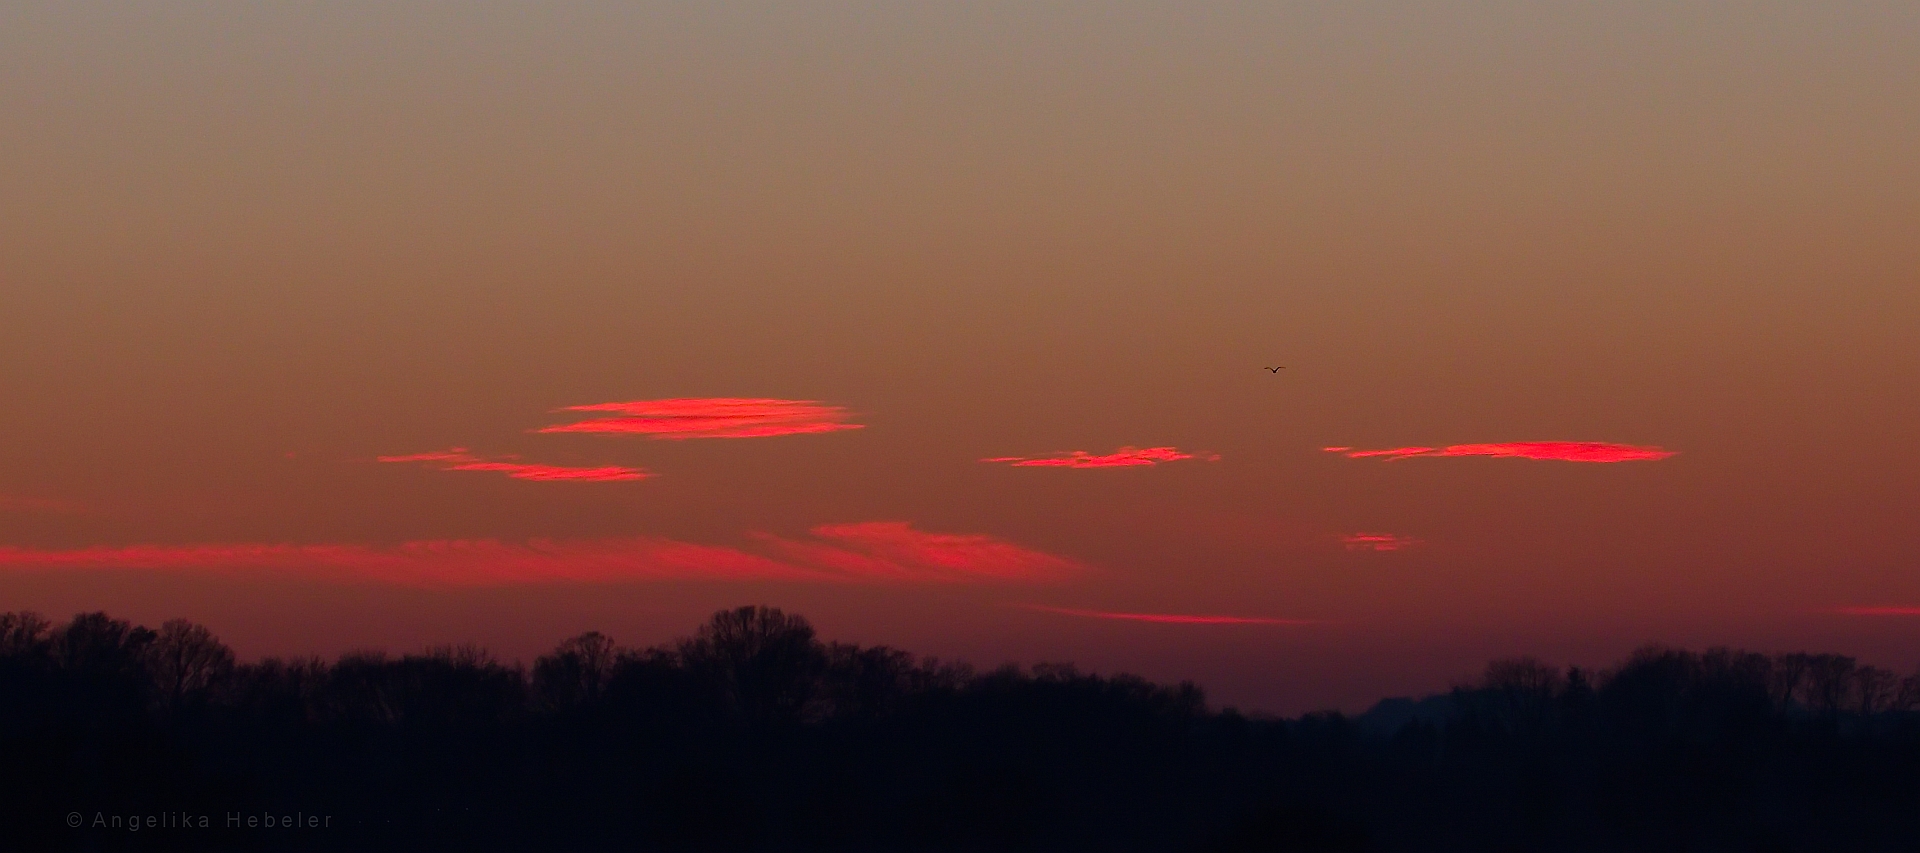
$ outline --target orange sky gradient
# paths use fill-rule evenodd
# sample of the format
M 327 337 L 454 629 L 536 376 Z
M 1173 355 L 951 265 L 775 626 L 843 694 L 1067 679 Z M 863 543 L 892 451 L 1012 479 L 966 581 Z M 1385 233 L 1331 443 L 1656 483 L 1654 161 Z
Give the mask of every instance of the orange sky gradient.
M 1600 665 L 1645 642 L 1839 652 L 1907 672 L 1920 657 L 1920 181 L 1920 5 L 1713 3 L 591 3 L 548 5 L 14 3 L 0 15 L 0 307 L 0 609 L 202 621 L 246 657 L 474 641 L 523 660 L 590 628 L 639 646 L 686 634 L 715 609 L 759 602 L 808 615 L 827 637 L 993 664 L 1050 661 L 1202 684 L 1216 703 L 1293 713 L 1443 689 L 1501 655 Z

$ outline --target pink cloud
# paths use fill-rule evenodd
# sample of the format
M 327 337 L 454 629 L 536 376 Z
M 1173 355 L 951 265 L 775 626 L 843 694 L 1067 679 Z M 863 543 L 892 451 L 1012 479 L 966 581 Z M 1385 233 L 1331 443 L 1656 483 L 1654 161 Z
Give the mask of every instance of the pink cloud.
M 976 581 L 1058 581 L 1083 573 L 1088 569 L 1075 561 L 1026 548 L 987 536 L 928 533 L 912 529 L 907 522 L 880 521 L 817 526 L 810 531 L 819 542 L 801 542 L 762 534 L 761 538 L 796 562 L 827 569 L 852 577 L 875 580 L 907 580 L 949 582 Z
M 611 416 L 542 428 L 539 433 L 584 432 L 588 433 L 643 434 L 656 439 L 742 438 L 819 433 L 863 428 L 861 424 L 845 423 L 850 414 L 843 407 L 822 405 L 814 401 L 738 398 L 678 398 L 670 399 L 618 402 L 567 407 L 557 411 L 615 413 Z
M 1053 607 L 1034 604 L 1019 604 L 1015 606 L 1031 610 L 1083 617 L 1174 624 L 1251 624 L 1274 625 L 1297 625 L 1320 624 L 1315 620 L 1284 619 L 1214 615 L 1161 614 L 1114 612 Z
M 574 467 L 500 461 L 484 459 L 473 455 L 464 448 L 455 447 L 445 451 L 395 456 L 381 456 L 376 459 L 381 462 L 414 462 L 445 463 L 440 470 L 453 471 L 479 471 L 504 473 L 513 478 L 537 481 L 603 482 L 640 480 L 654 475 L 644 470 L 617 466 Z M 508 456 L 501 458 L 509 459 L 518 457 Z
M 1854 606 L 1836 608 L 1832 612 L 1845 615 L 1868 616 L 1920 616 L 1920 606 Z
M 1355 533 L 1341 536 L 1341 539 L 1349 550 L 1365 550 L 1384 552 L 1402 550 L 1421 543 L 1419 539 L 1384 533 Z
M 426 540 L 395 545 L 234 543 L 110 546 L 63 550 L 40 550 L 0 547 L 0 570 L 76 570 L 107 569 L 230 574 L 280 573 L 333 581 L 366 581 L 425 587 L 466 587 L 548 582 L 625 582 L 673 580 L 947 584 L 1050 581 L 1086 570 L 1076 562 L 986 536 L 960 536 L 917 531 L 901 521 L 816 526 L 810 540 L 789 540 L 761 533 L 759 551 L 649 537 L 507 543 L 494 540 Z
M 1676 454 L 1661 448 L 1600 442 L 1546 441 L 1453 445 L 1444 448 L 1416 447 L 1356 451 L 1346 447 L 1324 447 L 1325 452 L 1344 452 L 1349 458 L 1384 457 L 1389 461 L 1418 457 L 1450 457 L 1471 456 L 1514 457 L 1541 460 L 1607 463 L 1629 461 L 1649 461 L 1665 459 Z
M 984 458 L 979 461 L 993 463 L 1006 462 L 1015 467 L 1046 467 L 1091 468 L 1148 466 L 1167 462 L 1198 458 L 1216 462 L 1220 457 L 1216 454 L 1200 457 L 1180 451 L 1173 447 L 1155 447 L 1143 449 L 1125 446 L 1108 455 L 1094 455 L 1084 451 L 1063 452 L 1053 457 L 1030 458 L 1026 457 L 1000 457 Z

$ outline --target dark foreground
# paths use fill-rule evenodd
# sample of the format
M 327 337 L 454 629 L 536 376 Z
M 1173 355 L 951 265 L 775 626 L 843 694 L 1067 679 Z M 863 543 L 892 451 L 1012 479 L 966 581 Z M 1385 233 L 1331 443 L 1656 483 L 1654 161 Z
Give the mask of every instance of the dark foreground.
M 57 628 L 30 614 L 0 614 L 0 850 L 1325 850 L 1499 850 L 1744 851 L 1920 850 L 1920 674 L 1903 679 L 1844 657 L 1647 648 L 1604 673 L 1562 672 L 1525 659 L 1492 663 L 1480 682 L 1425 701 L 1389 700 L 1356 719 L 1327 714 L 1282 721 L 1207 709 L 1199 690 L 1047 666 L 979 672 L 886 649 L 819 643 L 805 620 L 759 607 L 720 613 L 695 636 L 669 647 L 630 651 L 592 633 L 566 641 L 526 672 L 465 647 L 394 659 L 378 655 L 241 664 L 204 629 L 177 620 L 154 631 L 91 613 Z

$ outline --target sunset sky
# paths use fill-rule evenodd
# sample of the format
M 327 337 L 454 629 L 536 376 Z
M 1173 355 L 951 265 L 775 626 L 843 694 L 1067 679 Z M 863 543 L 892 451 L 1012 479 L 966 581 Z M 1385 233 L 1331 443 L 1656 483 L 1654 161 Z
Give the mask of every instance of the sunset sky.
M 807 615 L 825 636 L 991 665 L 1053 661 L 1203 685 L 1213 702 L 1289 714 L 1443 689 L 1500 655 L 1599 666 L 1646 642 L 1839 652 L 1910 673 L 1920 653 L 1920 3 L 1012 3 L 971 3 L 7 3 L 0 10 L 0 557 L 0 609 L 202 621 L 246 658 L 475 641 L 523 661 L 589 628 L 637 646 L 685 635 L 717 608 L 762 603 Z

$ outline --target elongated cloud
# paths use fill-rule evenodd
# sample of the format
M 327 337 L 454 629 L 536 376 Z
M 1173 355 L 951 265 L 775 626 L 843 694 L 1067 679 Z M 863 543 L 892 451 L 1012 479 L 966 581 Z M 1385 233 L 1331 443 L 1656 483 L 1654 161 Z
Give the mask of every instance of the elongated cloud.
M 1832 612 L 1845 615 L 1866 616 L 1920 616 L 1920 606 L 1854 606 L 1835 608 Z
M 1215 615 L 1166 614 L 1115 612 L 1053 607 L 1034 604 L 1017 604 L 1022 608 L 1036 611 L 1083 617 L 1174 624 L 1203 624 L 1212 625 L 1235 624 L 1287 625 L 1320 624 L 1314 620 L 1285 619 Z
M 396 456 L 376 457 L 379 462 L 400 463 L 414 462 L 425 463 L 441 463 L 440 469 L 448 471 L 478 471 L 503 473 L 512 478 L 537 481 L 599 482 L 640 480 L 654 475 L 642 469 L 617 466 L 575 467 L 513 462 L 482 458 L 469 453 L 466 448 L 454 448 L 444 451 Z
M 670 399 L 618 402 L 566 407 L 557 411 L 613 413 L 608 416 L 539 429 L 540 433 L 598 433 L 647 435 L 654 439 L 743 438 L 819 433 L 863 428 L 861 424 L 846 423 L 851 414 L 841 407 L 822 405 L 816 401 L 740 398 L 676 398 Z
M 1386 533 L 1355 533 L 1344 535 L 1340 538 L 1348 550 L 1384 552 L 1403 550 L 1421 543 L 1418 539 Z
M 79 503 L 54 499 L 0 494 L 0 512 L 35 513 L 77 513 L 86 511 Z
M 1656 447 L 1597 442 L 1546 441 L 1455 445 L 1439 448 L 1418 446 L 1376 450 L 1355 450 L 1349 447 L 1325 447 L 1325 452 L 1339 452 L 1351 458 L 1382 457 L 1389 461 L 1419 457 L 1485 456 L 1602 463 L 1661 460 L 1673 456 L 1675 452 Z
M 763 534 L 760 538 L 798 564 L 820 567 L 848 577 L 870 580 L 934 581 L 953 582 L 976 580 L 1024 581 L 1058 581 L 1086 572 L 1086 567 L 1068 559 L 1025 548 L 989 536 L 928 533 L 912 529 L 907 523 L 891 521 L 825 525 L 810 530 L 817 542 L 795 541 Z
M 1052 581 L 1085 570 L 1076 562 L 985 536 L 959 536 L 918 531 L 901 521 L 817 526 L 808 540 L 788 540 L 761 533 L 758 551 L 648 537 L 509 543 L 492 540 L 426 540 L 387 546 L 355 544 L 230 544 L 144 545 L 57 550 L 36 550 L 0 547 L 0 570 L 75 570 L 108 569 L 229 574 L 276 573 L 327 580 L 366 581 L 425 587 L 467 587 L 549 582 L 625 582 L 678 580 L 936 584 Z
M 1009 463 L 1015 467 L 1041 467 L 1096 468 L 1150 466 L 1166 462 L 1200 458 L 1215 462 L 1220 458 L 1216 453 L 1202 458 L 1173 447 L 1155 447 L 1143 449 L 1125 446 L 1108 455 L 1094 455 L 1084 451 L 1063 452 L 1051 457 L 993 457 L 979 460 L 988 463 Z

